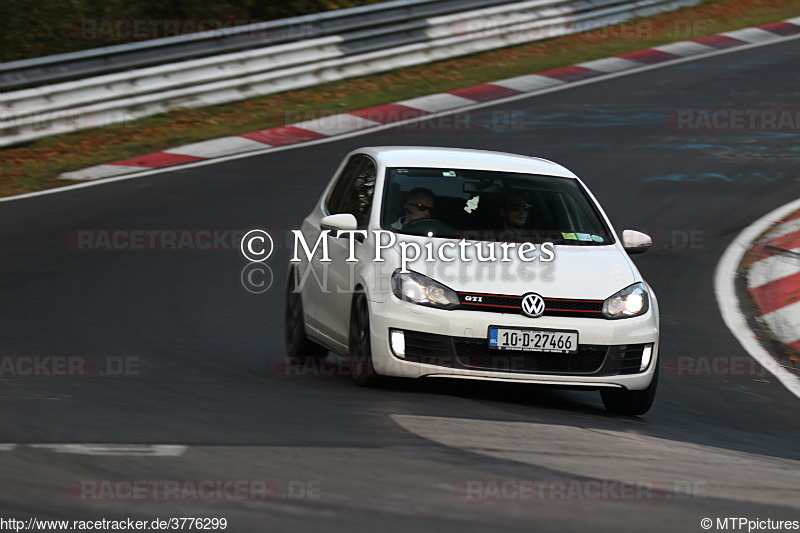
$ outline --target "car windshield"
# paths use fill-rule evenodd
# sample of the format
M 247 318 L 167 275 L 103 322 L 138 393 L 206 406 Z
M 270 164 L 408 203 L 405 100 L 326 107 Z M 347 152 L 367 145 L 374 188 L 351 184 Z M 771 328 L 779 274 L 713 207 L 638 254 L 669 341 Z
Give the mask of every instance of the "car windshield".
M 530 242 L 536 243 L 551 242 L 562 245 L 593 246 L 613 244 L 614 239 L 594 204 L 575 179 L 538 175 L 466 169 L 424 168 L 387 168 L 380 227 L 400 233 L 472 240 Z

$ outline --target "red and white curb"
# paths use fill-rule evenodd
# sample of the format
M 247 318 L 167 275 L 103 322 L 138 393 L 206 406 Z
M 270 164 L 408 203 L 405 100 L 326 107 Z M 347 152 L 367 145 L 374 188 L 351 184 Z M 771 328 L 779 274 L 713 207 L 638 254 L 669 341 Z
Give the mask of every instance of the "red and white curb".
M 592 78 L 645 68 L 657 64 L 714 53 L 724 49 L 769 42 L 800 35 L 800 17 L 687 41 L 672 43 L 648 49 L 517 77 L 402 101 L 248 133 L 195 143 L 159 152 L 61 174 L 60 179 L 86 181 L 119 176 L 153 169 L 167 167 L 294 144 L 366 130 L 446 111 L 450 111 L 513 96 L 526 94 Z
M 752 246 L 749 254 L 753 262 L 747 272 L 747 288 L 757 308 L 763 322 L 777 339 L 800 353 L 800 211 L 795 211 L 783 219 L 778 221 Z
M 800 294 L 800 280 L 797 273 L 800 269 L 800 240 L 800 198 L 768 213 L 744 229 L 732 242 L 724 252 L 716 268 L 714 279 L 714 288 L 723 321 L 748 354 L 778 379 L 789 391 L 800 399 L 800 377 L 788 368 L 788 360 L 781 354 L 772 354 L 751 329 L 747 318 L 742 312 L 740 302 L 741 293 L 737 289 L 737 279 L 741 264 L 749 265 L 745 278 L 748 291 L 757 307 L 756 317 L 775 337 L 786 345 L 795 349 L 800 348 L 800 307 L 795 300 Z

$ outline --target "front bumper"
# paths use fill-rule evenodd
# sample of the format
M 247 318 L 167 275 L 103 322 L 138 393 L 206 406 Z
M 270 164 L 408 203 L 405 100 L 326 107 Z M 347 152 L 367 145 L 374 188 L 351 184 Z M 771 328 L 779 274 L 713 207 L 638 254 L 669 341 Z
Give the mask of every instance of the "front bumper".
M 534 319 L 518 314 L 463 310 L 442 310 L 416 305 L 391 297 L 382 302 L 370 302 L 373 363 L 377 372 L 382 375 L 402 377 L 444 377 L 546 384 L 568 387 L 644 389 L 650 384 L 658 361 L 658 311 L 655 301 L 647 313 L 639 317 L 616 320 L 591 318 L 545 316 Z M 579 331 L 579 352 L 574 355 L 532 352 L 497 352 L 488 348 L 488 326 L 499 326 L 575 330 Z M 390 330 L 404 330 L 407 346 L 406 357 L 397 357 L 391 347 Z M 652 354 L 650 364 L 641 372 L 638 363 L 646 346 L 651 346 Z

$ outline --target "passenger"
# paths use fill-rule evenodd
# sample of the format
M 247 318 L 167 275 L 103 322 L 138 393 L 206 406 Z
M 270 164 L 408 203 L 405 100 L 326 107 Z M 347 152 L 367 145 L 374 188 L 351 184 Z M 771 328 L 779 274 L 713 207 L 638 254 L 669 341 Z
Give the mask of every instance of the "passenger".
M 503 231 L 516 235 L 525 230 L 526 225 L 528 222 L 530 212 L 533 206 L 527 202 L 526 198 L 521 193 L 514 193 L 506 196 L 502 206 L 499 210 L 500 215 L 503 221 Z

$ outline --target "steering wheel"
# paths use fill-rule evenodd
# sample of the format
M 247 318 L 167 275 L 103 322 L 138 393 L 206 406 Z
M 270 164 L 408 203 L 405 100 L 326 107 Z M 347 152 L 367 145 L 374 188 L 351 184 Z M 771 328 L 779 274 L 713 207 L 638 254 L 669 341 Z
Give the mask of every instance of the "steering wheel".
M 436 237 L 449 236 L 455 233 L 455 229 L 441 221 L 429 217 L 416 219 L 404 225 L 401 229 L 404 232 L 416 235 L 426 236 L 430 233 Z

